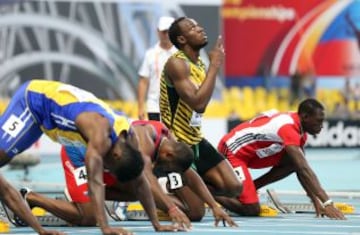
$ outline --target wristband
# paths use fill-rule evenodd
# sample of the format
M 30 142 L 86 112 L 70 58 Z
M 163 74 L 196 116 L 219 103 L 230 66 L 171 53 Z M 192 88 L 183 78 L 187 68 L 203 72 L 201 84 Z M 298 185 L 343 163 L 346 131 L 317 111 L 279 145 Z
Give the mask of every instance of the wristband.
M 330 199 L 322 203 L 322 207 L 325 208 L 325 207 L 333 204 L 333 201 Z

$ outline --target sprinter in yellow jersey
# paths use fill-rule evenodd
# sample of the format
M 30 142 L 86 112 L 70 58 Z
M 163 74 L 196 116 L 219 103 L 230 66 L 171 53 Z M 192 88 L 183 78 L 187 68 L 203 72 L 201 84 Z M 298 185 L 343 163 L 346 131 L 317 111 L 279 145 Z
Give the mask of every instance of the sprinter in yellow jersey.
M 96 220 L 103 234 L 133 234 L 124 229 L 110 227 L 108 223 L 104 208 L 104 197 L 103 174 L 104 168 L 110 171 L 119 181 L 133 183 L 135 192 L 147 212 L 154 227 L 158 231 L 173 231 L 178 229 L 172 225 L 164 226 L 160 225 L 157 218 L 155 204 L 147 181 L 142 173 L 144 164 L 141 154 L 138 149 L 137 137 L 129 128 L 129 124 L 125 116 L 117 114 L 106 104 L 89 92 L 70 85 L 54 81 L 38 80 L 33 80 L 21 86 L 14 95 L 8 107 L 0 118 L 0 166 L 5 165 L 15 156 L 28 148 L 44 133 L 57 142 L 63 145 L 81 148 L 86 148 L 85 157 L 85 164 L 88 181 L 90 198 L 95 206 Z M 22 200 L 20 194 L 0 175 L 0 199 L 18 216 L 37 231 L 41 230 L 29 209 Z
M 222 64 L 224 55 L 224 50 L 222 41 L 220 37 L 210 54 L 210 65 L 208 71 L 205 70 L 204 64 L 199 56 L 200 51 L 207 43 L 207 37 L 203 28 L 197 24 L 195 20 L 184 17 L 176 19 L 169 29 L 169 36 L 171 41 L 179 50 L 166 63 L 163 70 L 160 86 L 160 107 L 161 119 L 165 124 L 173 133 L 177 139 L 191 145 L 195 154 L 195 160 L 193 166 L 212 191 L 216 197 L 221 196 L 237 197 L 240 193 L 242 187 L 240 181 L 238 181 L 230 165 L 224 158 L 203 136 L 201 131 L 202 115 L 205 111 L 214 89 L 217 74 Z

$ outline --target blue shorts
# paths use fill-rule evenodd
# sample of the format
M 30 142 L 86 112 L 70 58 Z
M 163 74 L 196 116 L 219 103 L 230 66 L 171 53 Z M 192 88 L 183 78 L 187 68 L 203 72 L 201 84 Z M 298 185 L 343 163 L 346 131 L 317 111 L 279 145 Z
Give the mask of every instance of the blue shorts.
M 26 89 L 28 81 L 17 90 L 4 113 L 0 117 L 0 150 L 4 150 L 8 157 L 12 157 L 22 152 L 27 149 L 35 142 L 39 139 L 43 132 L 40 128 L 40 125 L 36 122 L 26 101 Z

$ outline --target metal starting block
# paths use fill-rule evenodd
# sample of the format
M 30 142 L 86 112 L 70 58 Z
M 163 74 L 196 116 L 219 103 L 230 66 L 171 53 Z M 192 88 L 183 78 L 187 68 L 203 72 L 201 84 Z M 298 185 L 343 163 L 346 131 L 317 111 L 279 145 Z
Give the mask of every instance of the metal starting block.
M 128 220 L 147 221 L 149 220 L 149 218 L 145 211 L 140 203 L 130 203 L 127 208 L 126 215 L 126 216 Z M 164 212 L 161 210 L 157 209 L 157 211 L 158 219 L 161 221 L 171 221 L 171 219 L 168 214 L 169 213 Z
M 279 198 L 275 191 L 272 189 L 268 189 L 266 190 L 269 202 L 274 205 L 274 206 L 279 212 L 286 213 L 315 213 L 315 209 L 313 204 L 311 203 L 282 203 Z M 351 214 L 355 213 L 355 209 L 353 205 L 347 203 L 339 202 L 335 202 L 334 205 L 335 207 L 345 214 Z
M 55 216 L 48 213 L 43 209 L 42 208 L 34 207 L 32 210 L 32 212 L 36 217 L 41 225 L 44 226 L 68 226 L 68 223 L 61 219 Z M 1 217 L 5 217 L 7 221 L 11 223 L 17 227 L 20 227 L 29 226 L 17 216 L 6 206 L 2 203 L 1 204 L 1 208 L 0 213 Z
M 278 215 L 278 211 L 274 208 L 270 206 L 265 204 L 261 204 L 260 207 L 260 212 L 259 216 L 262 217 L 274 217 Z
M 69 224 L 65 221 L 53 215 L 47 214 L 49 215 L 40 216 L 36 216 L 36 217 L 41 225 L 46 227 L 47 226 L 52 227 L 69 226 Z
M 261 204 L 260 207 L 260 212 L 259 216 L 264 217 L 274 217 L 278 215 L 278 211 L 275 208 L 265 204 Z M 205 216 L 213 216 L 213 214 L 211 208 L 207 207 L 209 206 L 205 204 Z M 240 215 L 236 213 L 230 211 L 226 209 L 223 209 L 232 217 L 240 217 Z
M 283 203 L 283 206 L 287 207 L 288 209 L 294 213 L 314 213 L 315 211 L 314 205 L 311 203 Z M 338 209 L 344 214 L 353 214 L 355 211 L 354 205 L 353 207 L 352 205 L 345 203 L 336 202 L 335 201 L 334 206 Z
M 7 233 L 10 231 L 10 224 L 6 221 L 0 218 L 0 234 Z

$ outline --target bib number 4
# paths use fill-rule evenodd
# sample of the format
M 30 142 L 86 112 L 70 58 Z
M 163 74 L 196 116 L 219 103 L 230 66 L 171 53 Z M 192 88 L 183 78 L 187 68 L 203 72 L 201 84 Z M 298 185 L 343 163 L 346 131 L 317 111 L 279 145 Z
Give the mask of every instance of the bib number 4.
M 86 167 L 84 166 L 82 167 L 80 167 L 74 170 L 74 175 L 76 183 L 78 186 L 84 184 L 88 183 L 87 182 L 87 176 Z

